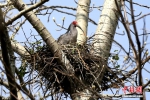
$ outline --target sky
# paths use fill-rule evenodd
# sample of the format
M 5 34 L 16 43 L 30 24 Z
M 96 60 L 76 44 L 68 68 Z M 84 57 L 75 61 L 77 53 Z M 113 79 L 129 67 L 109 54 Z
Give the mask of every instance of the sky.
M 65 21 L 64 26 L 65 28 L 69 28 L 68 27 L 73 20 L 76 18 L 70 15 L 65 14 L 57 12 L 58 11 L 53 11 L 49 18 L 49 23 L 48 21 L 48 17 L 47 15 L 43 16 L 38 16 L 45 26 L 49 31 L 54 38 L 54 39 L 58 40 L 57 39 L 60 35 L 65 33 L 67 31 L 63 29 L 60 31 L 56 31 L 59 29 L 61 29 L 53 22 L 53 18 L 55 18 L 56 22 L 61 25 L 63 17 L 65 17 Z M 48 6 L 67 6 L 76 8 L 78 4 L 74 3 L 74 0 L 51 0 L 45 4 Z M 127 35 L 121 36 L 116 34 L 114 38 L 114 39 L 120 43 L 128 50 L 128 42 Z M 135 15 L 139 15 L 141 12 L 141 16 L 142 15 L 149 13 L 150 13 L 150 9 L 145 8 L 134 5 L 135 13 Z M 94 21 L 98 23 L 101 12 L 101 11 L 95 8 L 91 13 L 90 11 L 89 17 L 93 19 Z M 31 32 L 35 34 L 37 34 L 37 33 L 28 22 L 26 22 L 23 28 L 24 31 L 27 31 L 25 32 L 30 34 L 26 34 L 28 38 L 30 35 Z M 95 33 L 97 26 L 89 22 L 88 25 L 88 37 L 92 36 Z M 25 40 L 24 34 L 22 30 L 20 30 L 16 36 L 15 39 L 20 42 L 24 42 Z M 141 34 L 143 33 L 143 18 L 136 23 L 137 25 L 138 32 Z M 146 5 L 150 7 L 150 0 L 134 0 L 132 1 L 139 3 L 142 7 L 142 5 Z M 104 0 L 91 0 L 91 7 L 92 5 L 97 6 L 102 6 L 104 2 Z M 150 25 L 149 20 L 150 22 L 150 16 L 147 16 L 145 19 L 147 32 L 149 32 L 150 34 Z M 121 23 L 119 21 L 119 28 L 116 29 L 116 32 L 119 33 L 123 33 L 124 29 L 125 30 Z M 149 75 L 147 72 L 143 71 L 144 81 L 146 82 L 145 78 L 146 78 L 150 79 Z M 123 61 L 123 57 L 126 56 L 125 53 L 122 52 L 120 55 L 122 59 L 121 58 L 119 62 L 120 64 L 121 65 Z M 113 53 L 114 50 L 119 49 L 117 45 L 113 44 L 111 51 Z M 69 10 L 63 9 L 59 9 L 61 10 L 73 13 L 75 15 L 76 15 L 76 11 Z M 146 46 L 150 51 L 150 40 L 148 37 L 147 46 Z M 131 98 L 122 98 L 122 100 L 139 100 L 136 98 L 137 99 Z M 146 93 L 146 96 L 147 100 L 150 99 L 150 93 Z M 108 91 L 104 91 L 105 95 L 106 93 L 110 94 L 112 92 Z M 150 64 L 147 64 L 146 67 L 149 67 L 150 65 Z M 25 3 L 30 2 L 25 0 L 24 0 Z M 129 16 L 129 18 L 129 23 L 131 20 Z M 13 12 L 17 13 L 19 12 L 15 11 Z M 30 40 L 33 40 L 33 38 L 30 38 Z M 10 15 L 13 16 L 13 15 L 14 14 Z M 24 17 L 21 18 L 24 19 Z M 37 37 L 41 38 L 38 36 L 37 36 Z M 137 16 L 136 18 L 138 18 Z M 127 4 L 128 6 L 128 3 Z M 141 39 L 142 41 L 142 38 Z

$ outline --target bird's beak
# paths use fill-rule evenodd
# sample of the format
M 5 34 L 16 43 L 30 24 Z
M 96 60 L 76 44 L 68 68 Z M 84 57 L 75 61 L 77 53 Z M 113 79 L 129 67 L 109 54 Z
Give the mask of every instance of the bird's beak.
M 83 29 L 77 24 L 76 27 L 80 28 L 83 32 L 84 33 Z

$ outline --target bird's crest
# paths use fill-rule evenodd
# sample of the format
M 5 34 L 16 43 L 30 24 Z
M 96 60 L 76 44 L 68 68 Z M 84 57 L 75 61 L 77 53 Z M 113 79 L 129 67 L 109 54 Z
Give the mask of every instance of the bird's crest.
M 72 23 L 73 25 L 77 25 L 77 21 L 73 21 Z

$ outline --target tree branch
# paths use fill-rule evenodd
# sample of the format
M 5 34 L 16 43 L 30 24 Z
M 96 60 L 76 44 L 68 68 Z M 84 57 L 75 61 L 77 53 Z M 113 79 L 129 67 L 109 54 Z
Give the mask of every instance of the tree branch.
M 36 8 L 48 1 L 50 0 L 39 0 L 41 1 L 37 3 L 28 8 L 21 11 L 20 12 L 20 13 L 13 18 L 7 22 L 6 21 L 6 25 L 9 25 L 13 23 L 13 22 L 19 18 L 24 14 L 30 11 L 31 11 Z M 22 6 L 22 7 L 26 5 L 25 4 L 23 5 Z M 13 3 L 15 2 L 17 1 L 13 1 Z
M 12 47 L 11 49 L 11 45 L 9 37 L 6 26 L 5 27 L 5 23 L 4 21 L 2 9 L 0 7 L 0 23 L 1 21 L 0 26 L 0 37 L 1 47 L 2 53 L 3 63 L 5 68 L 6 74 L 8 81 L 10 90 L 11 100 L 17 100 L 17 92 L 15 78 L 12 72 L 13 69 L 10 62 L 11 62 L 10 59 L 12 54 L 11 51 Z
M 28 12 L 23 15 L 26 17 L 26 18 L 32 25 L 37 31 L 42 38 L 48 46 L 53 54 L 55 54 L 53 55 L 59 58 L 57 59 L 59 63 L 63 65 L 65 67 L 67 74 L 68 72 L 72 74 L 74 73 L 73 68 L 73 67 L 70 63 L 66 56 L 65 55 L 61 50 L 59 46 L 55 40 L 50 33 L 45 27 L 42 23 L 33 12 Z M 14 2 L 14 6 L 20 11 L 26 9 L 27 9 L 27 7 L 22 1 L 22 0 L 17 1 L 15 0 L 11 0 Z

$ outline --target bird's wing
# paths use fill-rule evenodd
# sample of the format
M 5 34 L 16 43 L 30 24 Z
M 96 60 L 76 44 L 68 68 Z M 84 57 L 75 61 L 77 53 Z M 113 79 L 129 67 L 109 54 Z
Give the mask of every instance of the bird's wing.
M 70 39 L 69 38 L 69 34 L 63 34 L 58 38 L 57 42 L 64 45 L 69 43 Z

